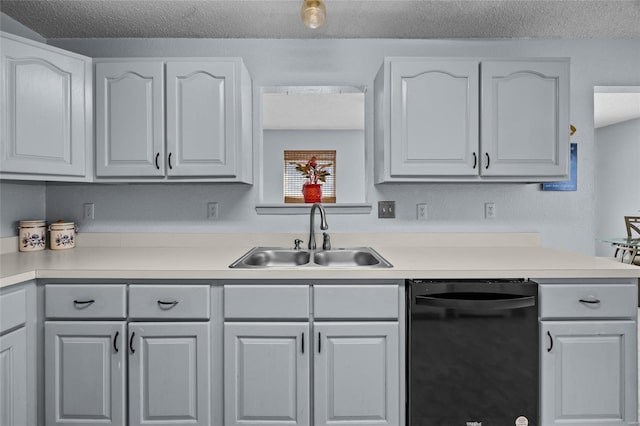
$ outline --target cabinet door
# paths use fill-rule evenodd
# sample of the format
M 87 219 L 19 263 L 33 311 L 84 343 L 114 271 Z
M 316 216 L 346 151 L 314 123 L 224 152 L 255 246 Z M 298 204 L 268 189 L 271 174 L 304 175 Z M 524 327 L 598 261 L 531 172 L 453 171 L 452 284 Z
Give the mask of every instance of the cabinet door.
M 310 386 L 309 381 L 309 323 L 225 323 L 224 362 L 225 426 L 284 425 L 307 426 L 310 420 L 309 405 Z
M 96 83 L 96 176 L 115 176 L 164 176 L 165 165 L 164 143 L 163 62 L 117 62 L 96 64 Z
M 237 138 L 236 99 L 239 95 L 236 91 L 235 62 L 167 62 L 167 134 L 168 176 L 209 176 L 232 177 L 236 176 L 236 142 Z
M 577 425 L 620 426 L 632 424 L 637 420 L 637 332 L 635 323 L 631 321 L 601 321 L 561 322 L 543 321 L 541 328 L 541 423 L 546 426 L 559 425 Z
M 413 176 L 477 176 L 479 130 L 478 126 L 479 66 L 478 61 L 460 61 L 422 60 L 414 62 L 395 61 L 391 63 L 391 162 L 390 169 L 392 177 Z
M 569 174 L 569 61 L 488 61 L 482 63 L 482 107 L 481 130 L 482 160 L 481 175 L 486 176 L 538 176 L 563 177 Z
M 210 376 L 210 338 L 209 323 L 129 323 L 130 344 L 129 349 L 129 426 L 148 425 L 160 426 L 177 425 L 210 426 Z
M 125 424 L 125 411 L 126 333 L 125 322 L 45 322 L 45 411 L 46 425 L 90 425 L 94 424 L 119 426 Z
M 5 426 L 28 426 L 27 389 L 27 361 L 26 328 L 22 327 L 0 337 L 0 425 Z
M 37 46 L 2 37 L 0 41 L 2 54 L 0 88 L 2 127 L 2 154 L 0 158 L 0 172 L 50 175 L 84 176 L 85 172 L 85 125 L 85 60 L 50 48 Z
M 375 425 L 399 425 L 399 386 L 400 380 L 399 361 L 398 322 L 389 322 L 345 323 L 313 323 L 317 341 L 314 361 L 315 426 L 360 424 Z

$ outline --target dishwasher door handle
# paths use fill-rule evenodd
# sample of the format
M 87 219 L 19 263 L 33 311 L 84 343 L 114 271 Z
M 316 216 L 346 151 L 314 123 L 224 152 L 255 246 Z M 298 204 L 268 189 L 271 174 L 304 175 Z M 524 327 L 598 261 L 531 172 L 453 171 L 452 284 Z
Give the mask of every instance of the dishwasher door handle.
M 505 298 L 488 299 L 482 298 L 475 299 L 471 297 L 463 298 L 453 298 L 449 295 L 448 297 L 438 297 L 438 295 L 430 296 L 415 296 L 415 302 L 417 305 L 452 309 L 468 309 L 491 310 L 508 310 L 525 308 L 535 306 L 536 300 L 536 296 L 525 296 L 513 295 L 513 297 Z

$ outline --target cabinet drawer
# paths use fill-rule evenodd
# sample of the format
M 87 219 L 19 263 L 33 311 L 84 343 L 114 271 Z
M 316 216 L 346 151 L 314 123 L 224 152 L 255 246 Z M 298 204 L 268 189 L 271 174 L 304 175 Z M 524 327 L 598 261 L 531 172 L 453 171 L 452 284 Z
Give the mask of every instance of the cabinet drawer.
M 45 287 L 45 312 L 47 318 L 90 318 L 115 319 L 126 318 L 126 285 L 78 285 L 52 284 Z
M 635 286 L 631 285 L 603 284 L 579 285 L 548 284 L 539 286 L 540 296 L 540 318 L 616 318 L 635 317 L 636 313 L 637 291 Z
M 314 289 L 314 318 L 319 319 L 397 319 L 399 314 L 398 293 L 398 287 L 394 285 L 316 285 Z
M 8 293 L 2 294 L 0 297 L 0 334 L 6 331 L 19 326 L 25 324 L 26 320 L 26 290 L 24 288 Z
M 233 285 L 224 287 L 224 319 L 309 319 L 309 287 L 305 285 Z
M 147 285 L 131 285 L 129 291 L 129 318 L 139 319 L 144 318 L 150 319 L 157 318 L 194 319 L 208 319 L 210 315 L 210 287 L 206 285 L 163 285 L 159 286 Z

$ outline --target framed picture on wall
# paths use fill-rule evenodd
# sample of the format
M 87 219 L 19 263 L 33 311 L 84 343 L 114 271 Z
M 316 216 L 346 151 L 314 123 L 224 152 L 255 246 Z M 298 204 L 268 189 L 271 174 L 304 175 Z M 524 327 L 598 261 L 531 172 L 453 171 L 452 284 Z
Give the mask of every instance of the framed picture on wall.
M 552 182 L 542 183 L 542 191 L 577 191 L 577 143 L 570 143 L 570 179 L 566 181 Z

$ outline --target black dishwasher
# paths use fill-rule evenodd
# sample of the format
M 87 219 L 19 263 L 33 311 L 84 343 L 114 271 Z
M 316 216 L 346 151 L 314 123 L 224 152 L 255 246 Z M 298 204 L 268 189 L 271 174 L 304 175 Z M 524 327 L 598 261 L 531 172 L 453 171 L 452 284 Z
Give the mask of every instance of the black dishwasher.
M 407 426 L 539 426 L 539 337 L 537 299 L 537 283 L 527 280 L 409 280 L 407 287 Z

